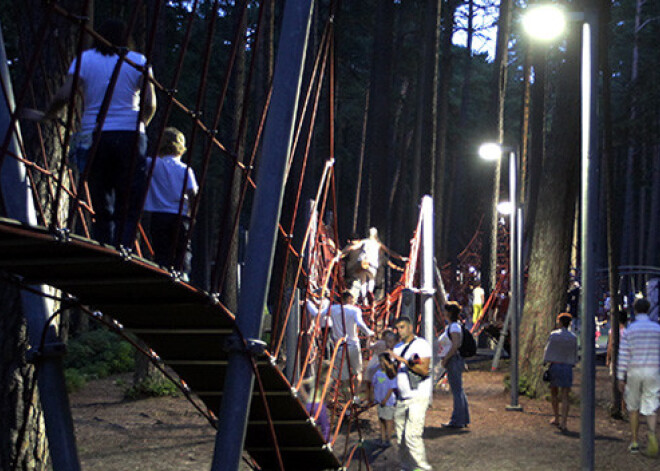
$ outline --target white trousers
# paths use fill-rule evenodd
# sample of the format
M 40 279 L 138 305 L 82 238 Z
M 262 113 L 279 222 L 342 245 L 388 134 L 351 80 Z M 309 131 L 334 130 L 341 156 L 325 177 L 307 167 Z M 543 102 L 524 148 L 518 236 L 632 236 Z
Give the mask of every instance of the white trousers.
M 420 469 L 426 471 L 433 469 L 427 462 L 425 448 L 422 437 L 424 426 L 426 412 L 429 404 L 429 397 L 425 396 L 404 400 L 399 400 L 396 405 L 395 413 L 394 417 L 396 434 L 398 443 L 400 464 L 404 470 L 409 471 Z

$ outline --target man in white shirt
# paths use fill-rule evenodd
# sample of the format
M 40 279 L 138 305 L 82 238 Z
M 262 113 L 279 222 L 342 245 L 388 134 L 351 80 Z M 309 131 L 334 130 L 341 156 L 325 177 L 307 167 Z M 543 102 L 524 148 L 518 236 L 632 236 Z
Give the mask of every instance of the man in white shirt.
M 647 456 L 654 457 L 658 455 L 658 440 L 656 434 L 657 412 L 660 405 L 658 398 L 660 394 L 660 327 L 657 322 L 650 320 L 648 314 L 651 305 L 646 298 L 639 298 L 632 304 L 636 314 L 635 319 L 623 332 L 619 351 L 617 374 L 619 388 L 623 394 L 629 414 L 632 438 L 629 450 L 632 454 L 639 452 L 638 436 L 639 430 L 639 417 L 640 413 L 646 417 L 648 432 Z
M 431 397 L 432 383 L 429 370 L 432 351 L 430 344 L 424 338 L 416 337 L 413 333 L 413 327 L 411 322 L 408 318 L 402 317 L 397 320 L 395 325 L 401 342 L 397 345 L 391 353 L 391 357 L 398 362 L 397 379 L 398 394 L 395 413 L 395 427 L 399 449 L 399 456 L 402 468 L 407 471 L 420 469 L 426 471 L 432 469 L 426 458 L 426 454 L 422 436 L 427 408 Z
M 332 327 L 332 334 L 335 345 L 342 345 L 338 343 L 344 339 L 347 347 L 346 353 L 339 350 L 336 359 L 336 368 L 342 361 L 343 365 L 341 377 L 342 389 L 347 389 L 351 375 L 355 380 L 353 391 L 357 392 L 357 388 L 362 378 L 362 358 L 360 350 L 360 341 L 357 333 L 358 328 L 369 337 L 373 337 L 374 333 L 364 322 L 361 309 L 354 305 L 354 295 L 348 289 L 342 293 L 341 302 L 328 307 L 327 302 L 319 309 L 308 299 L 307 308 L 311 316 L 315 317 L 319 315 L 325 317 L 329 315 Z

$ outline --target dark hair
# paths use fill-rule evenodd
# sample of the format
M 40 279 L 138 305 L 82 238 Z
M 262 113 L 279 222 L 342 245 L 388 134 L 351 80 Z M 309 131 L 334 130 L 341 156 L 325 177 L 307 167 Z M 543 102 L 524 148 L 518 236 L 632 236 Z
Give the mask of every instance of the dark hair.
M 394 325 L 398 324 L 402 322 L 412 325 L 412 322 L 410 318 L 403 316 L 398 318 L 397 318 L 394 324 Z
M 354 298 L 354 297 L 353 293 L 349 290 L 344 290 L 341 295 L 341 300 L 345 302 L 348 301 L 349 298 Z
M 620 325 L 625 325 L 628 319 L 628 317 L 627 312 L 623 309 L 616 311 L 618 312 L 619 322 Z
M 572 320 L 572 317 L 568 316 L 560 316 L 558 319 L 560 323 L 564 328 L 568 328 L 569 327 Z
M 650 302 L 645 298 L 638 298 L 640 299 L 636 299 L 633 305 L 634 311 L 637 313 L 641 313 L 645 314 L 649 312 L 650 306 Z
M 127 33 L 127 25 L 121 20 L 115 18 L 111 18 L 103 22 L 96 30 L 96 32 L 112 45 L 108 45 L 102 41 L 95 39 L 94 44 L 94 48 L 100 53 L 107 56 L 115 54 L 117 52 L 117 48 L 122 48 L 135 49 L 135 44 L 131 35 Z
M 451 301 L 445 304 L 445 310 L 447 311 L 452 322 L 457 322 L 459 318 L 461 309 L 461 306 L 455 301 Z

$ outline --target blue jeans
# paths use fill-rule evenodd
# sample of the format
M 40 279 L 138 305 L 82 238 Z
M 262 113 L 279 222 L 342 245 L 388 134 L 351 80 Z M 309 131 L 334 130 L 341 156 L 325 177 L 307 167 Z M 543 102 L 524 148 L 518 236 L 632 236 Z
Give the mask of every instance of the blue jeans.
M 459 426 L 464 426 L 470 424 L 469 410 L 467 398 L 462 385 L 462 374 L 464 370 L 464 360 L 457 352 L 449 360 L 447 364 L 447 376 L 453 397 L 453 412 L 449 424 Z
M 88 179 L 89 190 L 95 215 L 93 227 L 93 238 L 102 243 L 132 247 L 134 242 L 139 215 L 139 210 L 145 193 L 147 172 L 146 165 L 146 152 L 147 142 L 146 135 L 135 131 L 103 131 L 101 135 L 96 154 L 92 159 Z M 77 150 L 77 161 L 86 165 L 89 163 L 88 149 Z

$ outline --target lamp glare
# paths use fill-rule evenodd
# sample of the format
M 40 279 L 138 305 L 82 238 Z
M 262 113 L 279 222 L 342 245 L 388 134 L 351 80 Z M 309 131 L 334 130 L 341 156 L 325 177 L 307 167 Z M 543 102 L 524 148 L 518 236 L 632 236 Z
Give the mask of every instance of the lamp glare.
M 502 201 L 497 204 L 497 210 L 500 214 L 505 215 L 511 215 L 513 211 L 513 205 L 511 202 L 507 201 Z
M 502 150 L 500 145 L 495 143 L 485 143 L 480 146 L 479 151 L 479 155 L 482 159 L 491 161 L 495 160 L 499 160 L 501 158 Z
M 553 5 L 542 5 L 535 7 L 529 8 L 522 18 L 523 27 L 528 34 L 533 37 L 540 40 L 551 40 L 556 38 L 562 34 L 566 26 L 566 19 L 565 15 L 561 9 Z

